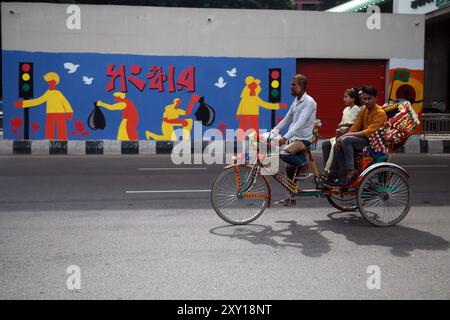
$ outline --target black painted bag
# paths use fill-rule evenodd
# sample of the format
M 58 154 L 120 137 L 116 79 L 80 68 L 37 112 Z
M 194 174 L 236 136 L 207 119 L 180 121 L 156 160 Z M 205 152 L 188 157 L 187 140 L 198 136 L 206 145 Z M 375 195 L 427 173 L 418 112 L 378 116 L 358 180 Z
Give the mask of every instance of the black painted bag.
M 94 103 L 94 108 L 90 115 L 89 115 L 87 123 L 90 129 L 95 130 L 99 129 L 103 130 L 106 126 L 105 119 L 103 112 L 101 111 L 99 105 L 98 107 L 95 101 Z
M 195 116 L 197 121 L 201 121 L 204 126 L 211 126 L 215 119 L 215 112 L 213 108 L 209 105 L 204 102 L 204 97 L 201 97 L 199 100 L 200 105 L 195 113 Z

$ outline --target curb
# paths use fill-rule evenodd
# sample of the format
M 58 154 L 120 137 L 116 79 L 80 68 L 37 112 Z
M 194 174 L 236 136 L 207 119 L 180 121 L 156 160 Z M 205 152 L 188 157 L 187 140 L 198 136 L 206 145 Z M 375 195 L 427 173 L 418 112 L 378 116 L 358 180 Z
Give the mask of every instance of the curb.
M 181 141 L 177 142 L 171 141 L 144 141 L 146 140 L 134 141 L 100 140 L 72 141 L 44 140 L 22 141 L 4 140 L 0 142 L 0 155 L 141 155 L 170 154 L 175 146 L 186 144 L 184 147 L 191 147 L 191 153 L 202 153 L 208 146 L 216 144 L 216 142 L 202 141 L 201 148 L 199 143 L 191 143 L 191 141 Z M 417 154 L 450 154 L 450 140 L 432 140 L 423 139 L 419 140 L 410 140 L 396 152 L 398 153 Z M 321 140 L 312 151 L 314 153 L 321 153 Z M 237 149 L 236 144 L 227 143 L 226 150 L 233 148 L 234 152 Z

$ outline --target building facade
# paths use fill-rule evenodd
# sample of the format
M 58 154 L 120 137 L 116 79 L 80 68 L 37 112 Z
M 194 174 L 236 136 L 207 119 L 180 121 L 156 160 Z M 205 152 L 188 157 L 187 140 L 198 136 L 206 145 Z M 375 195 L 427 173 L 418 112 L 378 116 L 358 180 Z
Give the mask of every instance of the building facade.
M 194 137 L 195 122 L 204 130 L 221 133 L 228 129 L 260 127 L 268 129 L 285 115 L 284 104 L 291 105 L 290 80 L 296 72 L 309 76 L 308 92 L 318 101 L 318 117 L 323 121 L 322 137 L 332 136 L 343 110 L 342 96 L 346 88 L 374 84 L 380 93 L 378 103 L 407 95 L 406 84 L 415 89 L 414 108 L 422 113 L 425 16 L 381 14 L 381 29 L 368 28 L 369 15 L 365 13 L 345 14 L 305 11 L 201 9 L 81 5 L 30 3 L 2 3 L 2 34 L 4 139 L 34 139 L 89 140 L 107 139 L 128 140 L 167 140 Z
M 425 14 L 426 23 L 425 32 L 425 63 L 424 86 L 425 90 L 424 101 L 424 108 L 426 113 L 446 113 L 450 112 L 450 8 L 450 0 L 410 1 L 394 1 L 395 12 L 403 14 Z

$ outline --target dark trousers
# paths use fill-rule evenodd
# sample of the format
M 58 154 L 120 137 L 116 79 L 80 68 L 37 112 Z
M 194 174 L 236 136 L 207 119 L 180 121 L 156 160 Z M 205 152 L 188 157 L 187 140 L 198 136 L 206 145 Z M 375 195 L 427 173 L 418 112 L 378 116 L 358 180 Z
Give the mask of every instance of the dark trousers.
M 335 146 L 334 152 L 334 156 L 332 164 L 331 171 L 340 175 L 345 175 L 349 171 L 354 169 L 354 161 L 355 163 L 354 154 L 355 150 L 361 150 L 369 144 L 369 140 L 365 137 L 361 136 L 349 136 L 342 139 L 340 147 Z
M 290 154 L 286 152 L 282 151 L 280 153 L 280 157 L 283 161 L 287 163 L 286 168 L 286 172 L 287 176 L 291 179 L 293 179 L 295 172 L 295 171 L 298 166 L 302 166 L 306 164 L 308 162 L 303 152 L 301 152 L 297 154 Z M 308 147 L 310 146 L 311 142 L 305 140 L 301 140 L 307 148 Z

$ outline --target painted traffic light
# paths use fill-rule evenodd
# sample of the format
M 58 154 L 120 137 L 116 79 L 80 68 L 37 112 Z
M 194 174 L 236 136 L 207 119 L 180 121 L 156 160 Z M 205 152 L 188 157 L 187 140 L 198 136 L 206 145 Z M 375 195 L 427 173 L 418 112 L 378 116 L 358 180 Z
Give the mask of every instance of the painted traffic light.
M 29 62 L 19 62 L 19 97 L 25 99 L 33 99 L 33 63 Z M 29 109 L 24 107 L 24 139 L 27 140 L 29 139 Z
M 281 69 L 279 68 L 271 68 L 273 69 L 269 69 L 269 102 L 274 103 L 279 103 L 281 100 Z
M 19 63 L 19 97 L 25 99 L 29 99 L 33 98 L 33 63 L 27 62 L 23 62 Z

